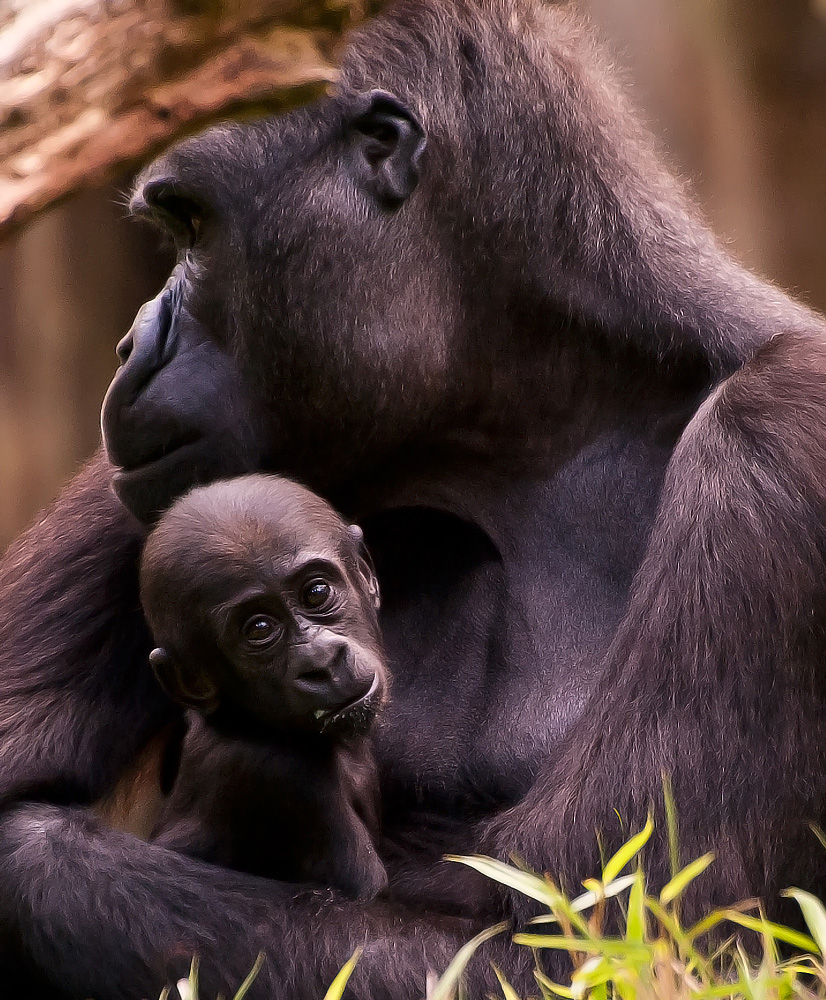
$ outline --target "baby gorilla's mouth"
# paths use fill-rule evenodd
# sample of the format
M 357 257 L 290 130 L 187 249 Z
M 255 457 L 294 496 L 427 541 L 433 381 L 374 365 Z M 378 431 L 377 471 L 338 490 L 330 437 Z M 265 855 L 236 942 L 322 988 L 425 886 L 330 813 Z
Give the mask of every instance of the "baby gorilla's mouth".
M 380 678 L 378 673 L 376 673 L 368 691 L 342 706 L 335 709 L 322 709 L 314 712 L 314 716 L 321 724 L 321 731 L 326 734 L 337 735 L 362 735 L 366 733 L 376 714 L 381 702 Z

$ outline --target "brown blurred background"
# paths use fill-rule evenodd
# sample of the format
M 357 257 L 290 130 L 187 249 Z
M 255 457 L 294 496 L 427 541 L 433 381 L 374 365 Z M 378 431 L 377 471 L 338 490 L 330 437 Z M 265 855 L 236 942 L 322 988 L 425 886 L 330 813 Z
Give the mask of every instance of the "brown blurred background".
M 583 0 L 583 4 L 610 43 L 640 108 L 653 127 L 671 164 L 691 182 L 709 217 L 740 259 L 820 309 L 826 310 L 826 0 Z M 119 194 L 129 183 L 124 177 L 120 185 L 78 195 L 0 244 L 0 548 L 54 495 L 99 440 L 98 415 L 102 395 L 115 366 L 114 348 L 141 302 L 156 292 L 169 265 L 169 257 L 150 234 L 126 219 Z

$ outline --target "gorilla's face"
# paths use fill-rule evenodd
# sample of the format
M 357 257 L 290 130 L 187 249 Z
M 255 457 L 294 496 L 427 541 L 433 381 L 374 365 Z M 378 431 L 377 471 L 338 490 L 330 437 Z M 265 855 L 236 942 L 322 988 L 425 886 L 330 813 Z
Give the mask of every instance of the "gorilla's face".
M 425 167 L 425 136 L 414 115 L 390 94 L 375 90 L 365 95 L 338 96 L 292 114 L 258 124 L 218 127 L 179 146 L 143 173 L 133 198 L 132 209 L 170 230 L 179 247 L 179 261 L 163 292 L 143 307 L 118 351 L 122 362 L 104 401 L 102 421 L 107 452 L 119 471 L 114 482 L 120 497 L 140 518 L 151 520 L 191 484 L 262 468 L 291 472 L 320 487 L 341 479 L 368 460 L 375 461 L 413 435 L 421 441 L 443 421 L 455 364 L 449 361 L 458 311 L 456 287 L 438 240 L 426 183 L 417 186 Z

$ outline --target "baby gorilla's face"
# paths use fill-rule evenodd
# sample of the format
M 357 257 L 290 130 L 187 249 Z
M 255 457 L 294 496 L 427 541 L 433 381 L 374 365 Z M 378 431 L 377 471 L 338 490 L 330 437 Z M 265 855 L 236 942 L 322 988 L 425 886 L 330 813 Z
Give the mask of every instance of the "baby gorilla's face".
M 287 480 L 265 476 L 251 476 L 195 490 L 166 514 L 146 544 L 141 574 L 143 605 L 158 646 L 150 659 L 161 682 L 171 697 L 209 716 L 212 723 L 248 734 L 252 723 L 273 730 L 356 734 L 366 730 L 386 695 L 387 675 L 377 619 L 378 587 L 357 527 L 348 525 L 319 497 Z
M 366 729 L 384 697 L 385 670 L 372 596 L 354 561 L 343 558 L 332 536 L 311 532 L 299 552 L 293 545 L 281 545 L 273 534 L 265 571 L 258 578 L 232 579 L 224 591 L 232 597 L 211 611 L 217 642 L 227 665 L 222 665 L 219 697 L 226 711 L 233 707 L 269 725 L 334 732 Z

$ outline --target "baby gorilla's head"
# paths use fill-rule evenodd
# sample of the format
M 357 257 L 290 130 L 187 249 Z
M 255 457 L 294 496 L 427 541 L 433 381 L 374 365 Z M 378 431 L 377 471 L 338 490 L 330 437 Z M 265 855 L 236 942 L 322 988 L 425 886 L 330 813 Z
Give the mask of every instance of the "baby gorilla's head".
M 252 475 L 197 488 L 181 499 L 166 513 L 148 539 L 141 565 L 141 600 L 157 645 L 150 658 L 161 684 L 174 699 L 210 717 L 212 725 L 247 733 L 256 723 L 270 730 L 356 734 L 366 730 L 385 696 L 387 676 L 377 620 L 378 587 L 357 526 L 346 524 L 324 500 L 292 481 L 272 476 Z

